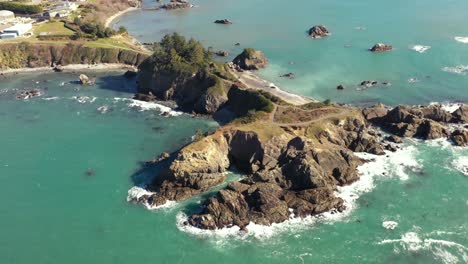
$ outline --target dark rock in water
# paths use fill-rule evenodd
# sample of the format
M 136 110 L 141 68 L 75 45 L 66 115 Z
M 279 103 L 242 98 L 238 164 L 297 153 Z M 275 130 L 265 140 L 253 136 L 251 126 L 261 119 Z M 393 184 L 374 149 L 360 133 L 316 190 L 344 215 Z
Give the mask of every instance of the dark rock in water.
M 219 24 L 223 24 L 227 25 L 228 24 L 233 24 L 233 22 L 227 19 L 224 19 L 220 20 L 215 20 L 214 23 Z
M 366 81 L 362 81 L 360 84 L 360 86 L 367 88 L 368 88 L 378 85 L 378 82 L 374 80 L 364 80 Z
M 152 102 L 156 100 L 157 98 L 150 92 L 147 94 L 138 93 L 134 95 L 133 99 L 148 102 Z
M 286 78 L 293 79 L 295 78 L 295 74 L 291 72 L 289 73 L 288 73 L 280 75 L 280 77 Z
M 453 117 L 453 118 L 452 122 L 461 123 L 468 123 L 468 106 L 467 104 L 463 104 L 454 112 L 452 113 Z
M 221 57 L 225 57 L 229 56 L 229 53 L 228 52 L 223 50 L 218 50 L 220 51 L 216 51 L 215 54 L 216 55 Z
M 88 76 L 84 74 L 80 74 L 79 79 L 80 84 L 83 85 L 94 85 L 95 83 L 95 79 L 92 79 L 88 77 Z
M 343 90 L 346 88 L 342 85 L 339 85 L 335 88 L 338 90 Z
M 166 152 L 164 152 L 160 154 L 158 158 L 155 158 L 151 160 L 147 161 L 146 160 L 146 164 L 156 164 L 161 162 L 169 158 L 170 158 L 170 154 Z
M 58 66 L 53 67 L 53 71 L 56 72 L 63 72 L 63 70 L 61 66 L 60 65 L 56 65 Z
M 160 8 L 168 10 L 182 9 L 189 8 L 193 7 L 194 6 L 187 1 L 183 0 L 172 0 L 168 3 L 164 4 L 160 6 Z
M 125 72 L 124 75 L 125 78 L 133 78 L 137 76 L 137 72 L 135 71 L 129 70 Z
M 240 46 L 240 43 L 236 43 L 235 46 Z
M 391 135 L 385 138 L 388 141 L 399 144 L 403 142 L 401 138 L 397 136 L 393 135 Z
M 268 60 L 262 52 L 249 48 L 244 50 L 241 54 L 236 57 L 233 61 L 234 64 L 239 66 L 241 69 L 246 70 L 258 70 L 267 66 L 268 62 Z
M 453 132 L 452 133 L 450 137 L 452 141 L 453 141 L 455 145 L 464 147 L 468 146 L 468 131 L 466 130 L 458 129 Z
M 394 48 L 390 45 L 387 45 L 382 43 L 378 43 L 376 44 L 370 49 L 368 49 L 372 52 L 383 52 L 392 50 Z
M 320 25 L 316 25 L 311 28 L 308 33 L 310 37 L 315 38 L 320 38 L 325 37 L 330 35 L 330 32 L 324 27 L 326 26 Z
M 42 94 L 40 90 L 36 89 L 31 89 L 33 90 L 23 91 L 21 92 L 16 95 L 16 99 L 21 100 L 26 100 L 34 97 L 41 96 Z

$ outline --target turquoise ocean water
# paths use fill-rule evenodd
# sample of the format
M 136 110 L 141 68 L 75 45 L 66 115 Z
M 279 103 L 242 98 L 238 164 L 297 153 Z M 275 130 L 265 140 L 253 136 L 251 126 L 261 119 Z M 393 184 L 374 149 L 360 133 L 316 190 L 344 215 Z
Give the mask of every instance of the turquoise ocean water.
M 206 46 L 229 51 L 232 57 L 239 54 L 245 46 L 263 50 L 272 64 L 259 74 L 284 89 L 323 100 L 328 98 L 339 102 L 366 103 L 378 100 L 390 104 L 405 103 L 409 104 L 436 101 L 468 100 L 468 68 L 461 74 L 442 71 L 446 67 L 468 66 L 468 44 L 456 41 L 454 37 L 468 37 L 468 2 L 464 0 L 398 0 L 394 1 L 372 0 L 319 0 L 290 2 L 274 0 L 197 0 L 192 2 L 198 7 L 188 10 L 171 12 L 157 11 L 138 11 L 124 15 L 116 20 L 115 27 L 123 25 L 137 38 L 143 42 L 157 41 L 165 34 L 175 32 L 201 40 Z M 306 31 L 315 24 L 325 24 L 333 34 L 326 39 L 314 40 L 307 37 Z M 393 85 L 372 88 L 365 91 L 356 91 L 357 85 L 364 80 L 388 81 Z M 372 54 L 366 50 L 379 42 L 392 44 L 396 50 L 383 54 Z M 232 20 L 234 25 L 214 25 L 213 20 L 225 18 Z M 419 53 L 411 49 L 414 45 L 431 46 L 425 53 Z M 297 76 L 294 80 L 279 78 L 280 74 L 292 72 Z M 334 88 L 341 83 L 348 88 L 344 91 L 338 91 Z M 144 6 L 154 5 L 154 1 L 145 1 Z M 420 82 L 407 82 L 413 78 Z M 236 48 L 235 43 L 242 44 Z
M 142 169 L 141 163 L 164 151 L 174 151 L 188 142 L 198 129 L 209 131 L 216 129 L 217 124 L 208 119 L 195 119 L 187 115 L 166 118 L 160 116 L 154 105 L 137 105 L 129 99 L 134 91 L 134 80 L 123 79 L 120 73 L 100 73 L 95 86 L 85 88 L 73 83 L 78 74 L 22 74 L 0 79 L 0 186 L 0 263 L 290 263 L 468 263 L 468 177 L 461 171 L 468 163 L 468 149 L 453 148 L 443 141 L 423 142 L 407 141 L 403 150 L 383 160 L 379 159 L 362 167 L 362 181 L 339 191 L 351 209 L 346 214 L 291 222 L 270 228 L 252 227 L 249 235 L 232 235 L 230 230 L 208 233 L 182 229 L 177 223 L 195 209 L 210 193 L 161 210 L 151 211 L 126 202 L 128 189 L 153 171 Z M 444 66 L 468 65 L 468 45 L 454 40 L 453 36 L 468 36 L 468 3 L 464 1 L 400 1 L 389 3 L 382 1 L 319 1 L 287 3 L 283 1 L 208 1 L 197 1 L 198 8 L 174 13 L 139 11 L 127 14 L 117 21 L 116 26 L 125 25 L 133 35 L 143 41 L 156 40 L 165 33 L 173 30 L 202 39 L 204 43 L 236 53 L 235 42 L 265 50 L 272 63 L 261 75 L 288 90 L 318 98 L 332 98 L 337 101 L 363 103 L 380 99 L 388 103 L 419 103 L 468 99 L 468 76 L 441 71 Z M 362 92 L 350 87 L 343 93 L 336 92 L 334 87 L 340 82 L 350 86 L 363 79 L 391 80 L 392 87 L 376 87 Z M 326 24 L 334 34 L 329 39 L 312 41 L 304 36 L 306 28 L 317 23 Z M 369 54 L 364 50 L 376 41 L 390 42 L 398 48 L 386 54 Z M 40 88 L 45 95 L 25 101 L 15 99 L 15 94 L 25 88 Z M 228 18 L 237 22 L 228 28 L 211 25 L 212 19 Z M 431 49 L 421 54 L 407 48 L 412 44 L 431 45 Z M 280 80 L 277 74 L 291 71 L 297 74 L 296 80 Z M 409 84 L 406 79 L 417 76 L 422 82 Z M 367 27 L 365 31 L 354 30 L 356 26 Z M 350 41 L 352 48 L 342 47 Z M 232 174 L 233 181 L 241 175 Z

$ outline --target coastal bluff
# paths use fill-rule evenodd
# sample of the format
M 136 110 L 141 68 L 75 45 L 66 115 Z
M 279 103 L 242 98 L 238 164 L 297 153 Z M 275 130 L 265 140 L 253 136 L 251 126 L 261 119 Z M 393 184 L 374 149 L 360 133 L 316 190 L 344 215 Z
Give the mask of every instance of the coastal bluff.
M 0 47 L 0 69 L 14 69 L 27 68 L 50 67 L 57 65 L 65 66 L 71 64 L 93 64 L 108 63 L 123 64 L 133 66 L 137 66 L 149 56 L 139 52 L 125 49 L 115 48 L 88 47 L 81 44 L 72 43 L 66 44 L 45 44 L 21 43 L 19 44 L 2 44 Z

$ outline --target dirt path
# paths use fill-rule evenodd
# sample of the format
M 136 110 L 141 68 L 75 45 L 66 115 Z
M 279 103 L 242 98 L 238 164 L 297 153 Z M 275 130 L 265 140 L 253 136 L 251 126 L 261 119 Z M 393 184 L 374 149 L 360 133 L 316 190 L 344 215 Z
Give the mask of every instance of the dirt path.
M 338 117 L 344 114 L 347 109 L 343 109 L 339 111 L 341 112 L 330 114 L 326 114 L 317 118 L 312 119 L 307 121 L 302 122 L 284 123 L 278 122 L 274 120 L 274 116 L 275 116 L 277 110 L 277 106 L 275 106 L 275 108 L 272 115 L 271 114 L 270 121 L 271 121 L 276 124 L 282 126 L 307 126 L 311 124 L 312 123 L 317 122 L 322 120 L 331 118 Z

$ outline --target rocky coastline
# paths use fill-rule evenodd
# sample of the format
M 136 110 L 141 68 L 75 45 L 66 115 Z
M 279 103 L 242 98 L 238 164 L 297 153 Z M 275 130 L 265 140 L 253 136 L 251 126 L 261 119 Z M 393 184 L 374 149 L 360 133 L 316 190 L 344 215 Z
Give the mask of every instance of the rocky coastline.
M 232 118 L 214 133 L 198 139 L 162 160 L 154 162 L 162 169 L 147 187 L 144 194 L 129 197 L 130 201 L 142 204 L 149 208 L 157 208 L 171 201 L 183 201 L 225 182 L 228 169 L 235 168 L 246 175 L 244 179 L 231 183 L 207 200 L 197 213 L 190 215 L 184 224 L 210 230 L 235 226 L 245 230 L 249 223 L 268 225 L 285 221 L 292 215 L 302 218 L 328 212 L 337 213 L 345 210 L 344 201 L 335 194 L 336 189 L 359 180 L 357 168 L 365 162 L 354 153 L 362 152 L 380 155 L 399 150 L 402 138 L 417 138 L 425 140 L 443 138 L 449 139 L 457 146 L 468 146 L 468 105 L 462 103 L 455 112 L 446 111 L 441 105 L 388 107 L 381 104 L 364 108 L 322 102 L 310 102 L 303 104 L 292 104 L 266 91 L 251 89 L 236 76 L 235 71 L 253 70 L 265 67 L 268 61 L 260 51 L 247 50 L 233 60 L 234 67 L 213 63 L 208 55 L 197 60 L 201 68 L 192 68 L 187 72 L 184 63 L 177 68 L 162 68 L 169 62 L 161 59 L 166 56 L 165 50 L 171 50 L 172 39 L 165 39 L 157 57 L 151 57 L 140 66 L 139 92 L 154 99 L 173 100 L 186 111 L 216 116 L 227 113 Z M 195 43 L 182 46 L 193 46 L 194 51 L 200 49 Z M 187 63 L 193 64 L 192 57 L 186 57 Z M 173 39 L 181 41 L 180 36 L 174 34 Z M 179 50 L 180 54 L 186 54 L 186 50 Z

